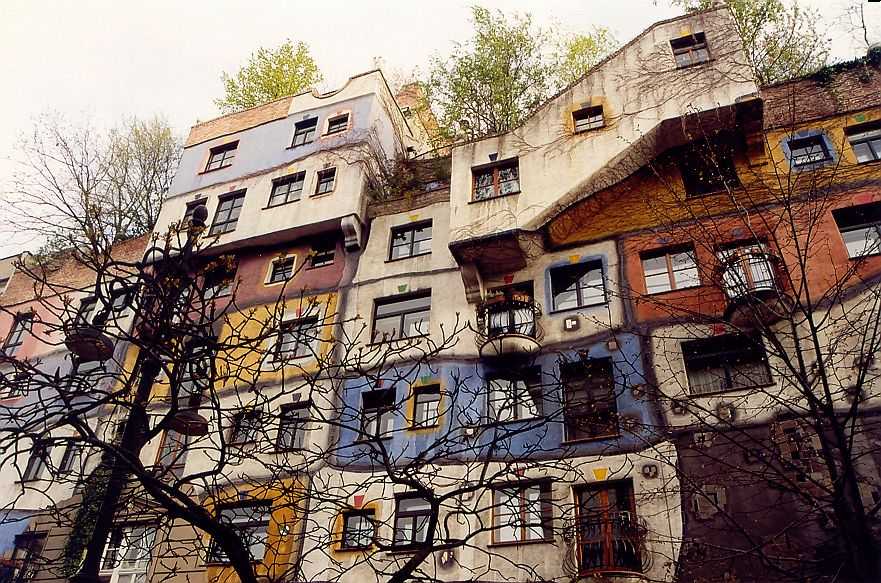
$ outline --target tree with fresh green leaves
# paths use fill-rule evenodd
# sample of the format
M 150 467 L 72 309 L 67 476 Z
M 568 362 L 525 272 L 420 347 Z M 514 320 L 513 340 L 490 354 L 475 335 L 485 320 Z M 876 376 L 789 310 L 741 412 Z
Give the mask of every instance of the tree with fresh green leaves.
M 743 42 L 745 52 L 759 84 L 771 84 L 814 72 L 829 63 L 829 38 L 825 37 L 821 24 L 821 18 L 816 10 L 798 4 L 793 0 L 722 0 L 732 13 L 737 31 Z M 671 0 L 672 4 L 690 12 L 704 10 L 718 5 L 721 0 Z
M 260 48 L 250 56 L 249 62 L 233 75 L 223 72 L 224 97 L 214 101 L 223 113 L 231 113 L 259 105 L 286 96 L 296 94 L 312 87 L 322 81 L 323 77 L 306 44 L 302 42 L 293 43 L 290 39 L 274 49 Z

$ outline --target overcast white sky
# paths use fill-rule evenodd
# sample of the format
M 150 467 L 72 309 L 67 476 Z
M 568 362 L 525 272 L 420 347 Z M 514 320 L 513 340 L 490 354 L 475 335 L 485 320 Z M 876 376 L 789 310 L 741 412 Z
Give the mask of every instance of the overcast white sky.
M 258 46 L 275 46 L 287 38 L 306 41 L 325 75 L 327 87 L 336 87 L 351 75 L 373 68 L 373 57 L 383 57 L 387 68 L 405 70 L 424 65 L 434 53 L 446 53 L 454 41 L 463 41 L 470 31 L 469 8 L 475 0 L 405 1 L 271 1 L 179 1 L 123 2 L 119 0 L 0 0 L 0 78 L 5 83 L 0 95 L 0 190 L 5 190 L 14 167 L 15 142 L 41 112 L 58 111 L 74 122 L 87 118 L 100 125 L 110 125 L 125 115 L 149 116 L 161 113 L 184 135 L 191 124 L 218 115 L 212 100 L 221 94 L 220 72 L 236 70 Z M 623 43 L 655 21 L 678 14 L 665 0 L 480 0 L 481 5 L 506 11 L 530 11 L 540 24 L 555 21 L 576 32 L 598 25 L 608 26 Z M 22 235 L 10 240 L 3 234 L 0 240 L 0 258 L 37 245 Z M 799 0 L 803 4 L 818 7 L 829 21 L 839 16 L 844 0 Z M 846 58 L 855 50 L 840 31 L 832 29 L 835 57 Z M 876 22 L 881 22 L 881 3 L 866 3 Z

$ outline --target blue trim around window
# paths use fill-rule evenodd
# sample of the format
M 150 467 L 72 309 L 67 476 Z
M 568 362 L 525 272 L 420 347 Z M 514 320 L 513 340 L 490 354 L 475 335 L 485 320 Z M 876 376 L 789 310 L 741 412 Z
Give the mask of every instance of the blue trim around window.
M 544 278 L 545 314 L 548 318 L 560 314 L 570 314 L 579 311 L 590 310 L 609 306 L 610 299 L 608 257 L 604 254 L 596 254 L 594 255 L 580 255 L 578 261 L 573 262 L 568 259 L 562 259 L 549 264 L 544 271 Z M 600 261 L 602 265 L 603 281 L 605 300 L 603 303 L 560 310 L 555 310 L 554 306 L 551 282 L 551 271 L 556 268 L 591 262 Z
M 837 162 L 839 154 L 832 141 L 822 129 L 814 128 L 798 131 L 784 137 L 781 141 L 781 147 L 789 164 L 791 171 L 799 172 L 807 170 L 814 170 Z M 793 166 L 791 158 L 791 152 L 788 144 L 792 140 L 810 137 L 819 136 L 822 138 L 827 150 L 830 155 L 830 159 L 813 163 L 797 166 Z

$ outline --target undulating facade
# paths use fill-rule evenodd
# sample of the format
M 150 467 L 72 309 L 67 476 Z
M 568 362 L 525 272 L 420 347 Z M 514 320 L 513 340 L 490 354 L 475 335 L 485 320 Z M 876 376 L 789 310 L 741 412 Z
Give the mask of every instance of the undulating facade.
M 395 96 L 378 70 L 353 77 L 337 92 L 299 94 L 193 126 L 153 236 L 121 243 L 112 254 L 161 272 L 152 250 L 165 244 L 193 278 L 193 291 L 176 292 L 167 327 L 190 331 L 155 349 L 159 370 L 143 403 L 155 430 L 142 445 L 125 507 L 116 509 L 101 564 L 101 581 L 238 582 L 234 550 L 206 520 L 217 519 L 237 534 L 260 581 L 804 581 L 871 580 L 881 494 L 878 371 L 878 285 L 881 269 L 881 75 L 878 52 L 802 79 L 757 87 L 728 11 L 713 9 L 654 24 L 507 133 L 435 149 L 428 142 L 433 120 L 417 107 L 419 92 L 412 85 Z M 76 572 L 81 549 L 68 542 L 85 523 L 80 510 L 104 459 L 91 442 L 121 427 L 133 388 L 145 375 L 150 327 L 138 324 L 138 307 L 156 299 L 136 293 L 136 277 L 95 292 L 95 272 L 64 265 L 40 276 L 52 285 L 34 286 L 35 273 L 17 268 L 0 298 L 6 384 L 41 374 L 104 386 L 106 400 L 88 410 L 93 432 L 68 433 L 65 448 L 50 446 L 59 429 L 28 427 L 32 448 L 5 452 L 0 474 L 6 566 L 19 582 L 59 580 Z M 67 320 L 115 332 L 111 358 L 73 372 L 64 337 Z M 7 425 L 28 408 L 74 406 L 65 392 L 23 389 L 3 395 Z M 183 410 L 205 430 L 171 421 Z

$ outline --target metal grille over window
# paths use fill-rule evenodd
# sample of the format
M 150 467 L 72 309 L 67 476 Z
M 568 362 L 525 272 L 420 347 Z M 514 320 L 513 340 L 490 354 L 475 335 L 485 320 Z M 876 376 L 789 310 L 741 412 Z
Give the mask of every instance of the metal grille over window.
M 318 118 L 309 118 L 295 123 L 295 131 L 292 143 L 292 147 L 301 146 L 313 142 L 315 135 L 317 126 Z
M 579 545 L 580 565 L 581 573 L 612 571 L 623 571 L 638 572 L 642 570 L 641 554 L 644 546 L 644 534 L 636 519 L 632 484 L 628 481 L 603 486 L 586 488 L 578 492 L 578 522 L 577 533 Z
M 776 283 L 773 264 L 774 258 L 768 251 L 764 244 L 757 243 L 720 250 L 718 256 L 721 266 L 721 273 L 722 287 L 730 299 L 736 299 L 748 294 L 765 291 L 775 291 Z
M 237 506 L 221 507 L 219 513 L 219 519 L 235 529 L 247 548 L 252 560 L 257 561 L 263 560 L 266 552 L 267 546 L 268 529 L 271 516 L 271 507 L 269 503 L 259 503 Z M 222 563 L 227 562 L 226 554 L 214 540 L 209 549 L 209 562 Z
M 422 497 L 402 497 L 397 500 L 397 505 L 394 529 L 394 546 L 399 547 L 414 547 L 427 543 L 428 525 L 432 514 L 430 502 Z
M 520 192 L 519 169 L 518 160 L 502 162 L 491 166 L 473 170 L 474 193 L 473 200 L 478 201 Z
M 573 112 L 574 130 L 577 133 L 600 128 L 604 126 L 604 117 L 603 106 L 588 107 L 577 110 Z
M 391 245 L 390 250 L 390 260 L 402 259 L 431 253 L 432 229 L 432 225 L 431 221 L 398 227 L 392 229 Z
M 710 59 L 705 35 L 702 31 L 694 34 L 681 37 L 670 41 L 674 57 L 677 67 L 681 68 L 705 62 Z
M 232 142 L 232 143 L 219 146 L 211 149 L 205 171 L 211 171 L 230 166 L 236 155 L 238 142 Z
M 873 122 L 869 124 L 865 124 L 847 129 L 848 140 L 854 152 L 858 163 L 863 163 L 881 160 L 881 122 Z M 2 285 L 0 285 L 0 290 L 2 290 Z
M 100 574 L 104 577 L 108 577 L 108 583 L 145 583 L 156 531 L 153 525 L 127 525 L 115 527 L 111 532 L 104 551 Z
M 567 364 L 561 367 L 561 378 L 564 394 L 564 421 L 566 432 L 565 436 L 567 440 L 591 439 L 617 435 L 619 431 L 613 362 L 608 358 L 590 359 L 583 362 Z
M 806 166 L 831 160 L 832 156 L 822 135 L 815 135 L 801 138 L 795 138 L 788 141 L 788 146 L 790 154 L 790 160 L 791 166 L 796 167 Z
M 771 375 L 766 359 L 764 348 L 759 337 L 729 334 L 714 337 L 683 342 L 682 349 L 691 394 L 702 394 L 767 385 L 771 383 Z
M 377 300 L 375 308 L 374 329 L 373 338 L 375 342 L 421 336 L 428 333 L 431 302 L 430 292 L 396 299 Z
M 305 172 L 299 172 L 274 180 L 268 206 L 276 206 L 291 202 L 298 201 L 301 197 L 305 181 Z
M 866 204 L 833 210 L 833 216 L 846 246 L 849 257 L 856 258 L 881 253 L 881 201 Z
M 362 393 L 360 439 L 382 439 L 391 436 L 394 424 L 396 394 L 394 389 L 380 389 Z
M 240 192 L 222 197 L 219 202 L 211 228 L 208 235 L 217 235 L 227 233 L 235 230 L 241 211 L 245 197 L 245 192 Z

